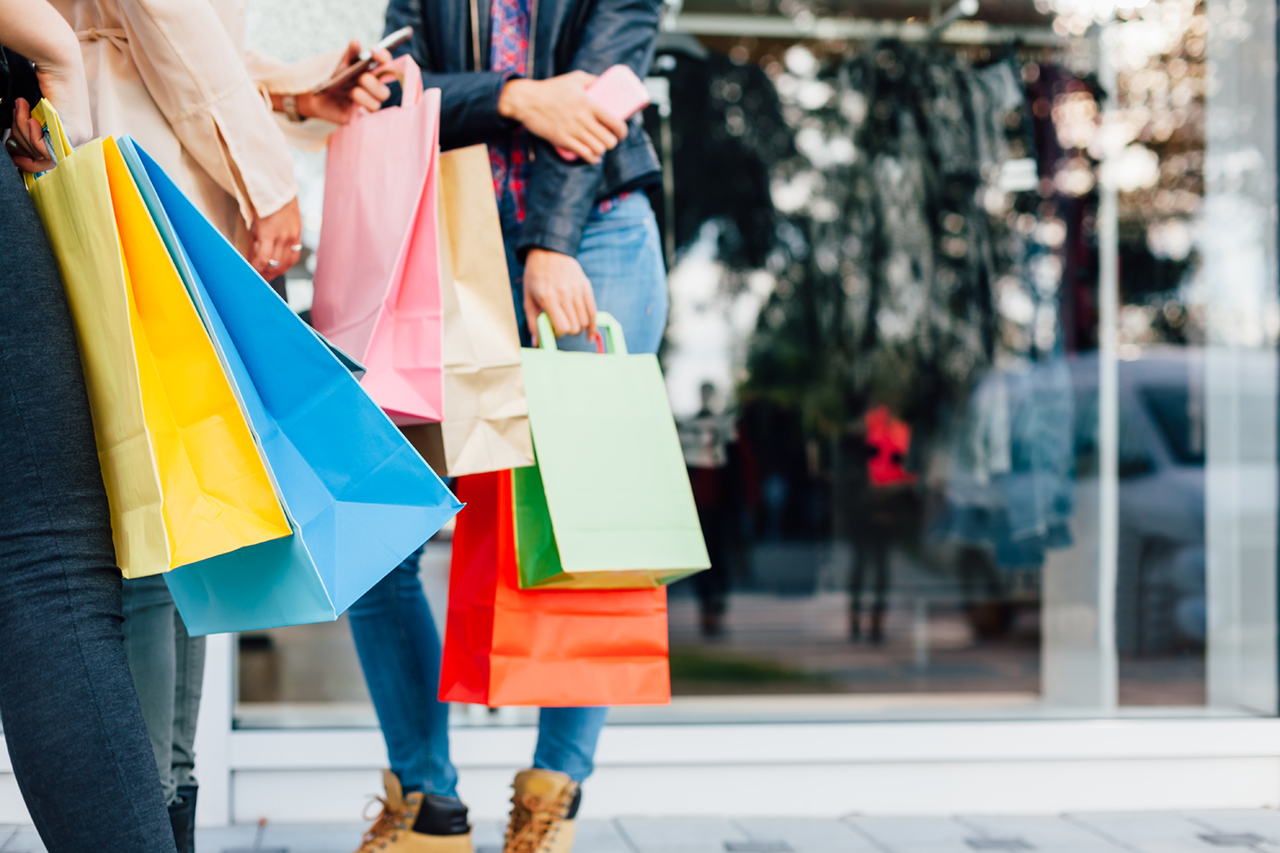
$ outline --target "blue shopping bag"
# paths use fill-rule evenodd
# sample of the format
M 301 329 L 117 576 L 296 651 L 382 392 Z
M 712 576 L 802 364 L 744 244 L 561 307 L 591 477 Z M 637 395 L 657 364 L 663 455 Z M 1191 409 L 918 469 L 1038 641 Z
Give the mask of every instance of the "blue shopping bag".
M 332 352 L 294 314 L 141 148 L 125 138 L 119 145 L 198 310 L 207 325 L 260 445 L 294 535 L 179 568 L 165 578 L 191 635 L 259 629 L 334 620 L 458 512 L 461 505 Z

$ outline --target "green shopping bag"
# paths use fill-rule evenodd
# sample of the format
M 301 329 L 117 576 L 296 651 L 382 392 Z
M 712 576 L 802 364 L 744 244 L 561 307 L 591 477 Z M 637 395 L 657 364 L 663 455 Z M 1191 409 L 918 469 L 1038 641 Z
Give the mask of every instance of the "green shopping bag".
M 541 348 L 521 350 L 536 465 L 514 470 L 513 485 L 520 588 L 626 589 L 658 587 L 705 569 L 710 565 L 660 367 L 654 354 L 628 355 L 620 323 L 603 311 L 597 319 L 608 343 L 609 355 L 558 351 L 547 315 L 538 318 Z

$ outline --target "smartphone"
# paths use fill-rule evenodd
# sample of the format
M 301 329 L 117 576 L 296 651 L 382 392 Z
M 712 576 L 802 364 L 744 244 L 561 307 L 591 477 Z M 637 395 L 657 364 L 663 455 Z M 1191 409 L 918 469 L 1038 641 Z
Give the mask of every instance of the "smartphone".
M 321 95 L 350 82 L 377 66 L 377 61 L 372 58 L 373 51 L 382 49 L 391 50 L 409 40 L 413 33 L 413 27 L 407 26 L 390 34 L 371 48 L 363 50 L 352 64 L 334 74 L 330 79 L 313 90 L 313 94 Z
M 626 65 L 620 64 L 611 67 L 604 72 L 586 89 L 585 94 L 588 98 L 622 121 L 626 121 L 649 104 L 650 100 L 648 89 L 636 74 Z M 576 161 L 579 157 L 571 151 L 557 147 L 557 153 L 567 161 Z

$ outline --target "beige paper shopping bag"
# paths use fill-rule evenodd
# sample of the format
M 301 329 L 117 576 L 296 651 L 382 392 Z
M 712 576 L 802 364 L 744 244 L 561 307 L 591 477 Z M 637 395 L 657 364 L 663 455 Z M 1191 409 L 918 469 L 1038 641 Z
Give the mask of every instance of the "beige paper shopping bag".
M 406 434 L 438 473 L 459 476 L 530 466 L 534 460 L 525 397 L 519 337 L 486 145 L 478 145 L 441 154 L 439 164 L 440 242 L 444 342 L 444 421 L 403 428 Z

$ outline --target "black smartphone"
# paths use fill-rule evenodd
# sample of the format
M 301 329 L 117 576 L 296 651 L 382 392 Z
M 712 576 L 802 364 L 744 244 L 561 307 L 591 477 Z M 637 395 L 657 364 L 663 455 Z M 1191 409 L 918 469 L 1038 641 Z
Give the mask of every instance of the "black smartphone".
M 378 64 L 372 57 L 372 52 L 380 49 L 391 50 L 409 40 L 413 33 L 412 27 L 407 26 L 390 34 L 371 48 L 363 50 L 352 64 L 334 74 L 330 79 L 313 90 L 313 94 L 321 95 L 340 87 L 356 79 L 362 74 L 373 69 Z

